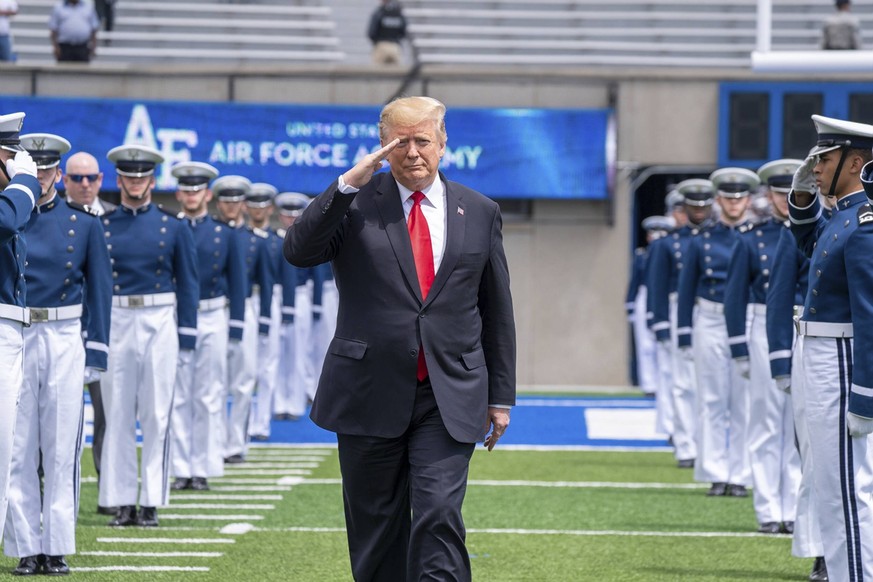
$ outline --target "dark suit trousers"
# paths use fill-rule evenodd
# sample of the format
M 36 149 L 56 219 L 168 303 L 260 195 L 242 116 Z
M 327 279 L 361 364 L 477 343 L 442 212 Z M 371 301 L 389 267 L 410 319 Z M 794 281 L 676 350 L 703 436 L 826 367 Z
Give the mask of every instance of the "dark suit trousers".
M 440 416 L 429 379 L 417 385 L 413 416 L 408 430 L 396 439 L 338 434 L 338 450 L 343 482 L 344 505 L 352 571 L 356 582 L 449 581 L 469 581 L 471 577 L 469 557 L 465 545 L 465 530 L 461 510 L 465 494 L 469 463 L 475 444 L 456 442 L 448 433 Z
M 95 381 L 87 385 L 94 412 L 93 424 L 92 451 L 95 468 L 99 479 L 101 468 L 101 461 L 102 447 L 106 424 L 105 416 L 103 407 L 100 381 Z

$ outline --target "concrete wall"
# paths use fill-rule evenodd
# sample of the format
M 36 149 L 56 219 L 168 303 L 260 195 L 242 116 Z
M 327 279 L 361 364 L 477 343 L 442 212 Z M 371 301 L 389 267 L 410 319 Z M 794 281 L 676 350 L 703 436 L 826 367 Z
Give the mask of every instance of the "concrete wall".
M 519 339 L 519 383 L 525 385 L 625 385 L 628 381 L 628 329 L 622 307 L 629 269 L 632 207 L 630 185 L 635 169 L 651 165 L 714 165 L 716 160 L 717 105 L 719 80 L 752 78 L 751 73 L 673 72 L 587 70 L 548 72 L 491 69 L 475 71 L 430 67 L 404 93 L 429 94 L 444 101 L 449 108 L 465 106 L 523 107 L 606 107 L 614 99 L 618 119 L 619 173 L 613 203 L 582 201 L 535 201 L 529 218 L 504 224 L 505 244 L 510 264 Z M 26 69 L 0 65 L 3 94 L 222 101 L 381 104 L 395 94 L 403 81 L 404 71 L 383 71 L 362 67 L 302 66 L 258 69 L 142 68 L 137 71 L 91 65 Z

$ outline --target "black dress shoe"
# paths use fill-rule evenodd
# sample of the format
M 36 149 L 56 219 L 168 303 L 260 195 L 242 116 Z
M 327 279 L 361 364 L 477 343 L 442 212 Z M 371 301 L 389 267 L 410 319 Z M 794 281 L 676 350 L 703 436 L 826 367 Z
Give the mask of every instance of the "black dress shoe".
M 116 515 L 118 511 L 118 507 L 113 507 L 103 506 L 97 505 L 97 513 L 103 515 Z
M 695 459 L 681 459 L 677 461 L 677 467 L 682 469 L 693 468 L 695 463 Z
M 273 416 L 273 420 L 283 421 L 284 420 L 290 420 L 290 414 L 286 413 L 278 413 Z
M 137 525 L 144 527 L 156 527 L 159 525 L 156 508 L 154 507 L 141 506 L 139 515 L 137 519 Z
M 727 491 L 727 483 L 712 483 L 711 487 L 707 493 L 707 496 L 724 496 Z
M 782 523 L 782 527 L 781 529 L 782 533 L 793 535 L 794 531 L 794 521 L 787 521 Z
M 766 522 L 761 524 L 758 530 L 758 533 L 769 534 L 776 534 L 780 533 L 781 529 L 781 524 L 777 522 Z
M 63 555 L 59 555 L 57 556 L 46 556 L 46 562 L 43 568 L 43 574 L 53 576 L 67 575 L 71 572 Z
M 36 575 L 41 573 L 41 565 L 39 559 L 42 556 L 34 555 L 32 556 L 22 557 L 17 566 L 12 572 L 13 575 L 20 576 Z
M 257 434 L 255 435 L 250 435 L 251 440 L 256 441 L 267 441 L 270 437 L 266 435 Z
M 223 460 L 227 464 L 237 464 L 244 463 L 245 461 L 244 457 L 240 454 L 236 454 L 228 457 Z
M 202 477 L 192 477 L 191 482 L 190 489 L 198 491 L 209 491 L 209 486 L 206 478 Z
M 727 495 L 733 497 L 740 497 L 740 498 L 748 496 L 748 492 L 745 486 L 736 484 L 729 484 L 727 490 Z
M 191 478 L 183 478 L 177 477 L 174 481 L 170 486 L 171 490 L 178 491 L 192 488 L 191 487 Z
M 129 526 L 136 525 L 137 521 L 137 517 L 136 506 L 120 506 L 116 514 L 115 518 L 108 523 L 109 526 Z
M 814 562 L 813 567 L 808 579 L 811 582 L 826 582 L 829 580 L 825 561 L 823 557 L 817 557 Z

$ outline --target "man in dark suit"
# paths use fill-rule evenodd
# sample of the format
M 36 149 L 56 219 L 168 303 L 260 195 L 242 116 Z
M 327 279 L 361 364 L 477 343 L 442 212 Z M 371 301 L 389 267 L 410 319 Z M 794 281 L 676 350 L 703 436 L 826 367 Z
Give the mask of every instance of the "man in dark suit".
M 285 235 L 284 256 L 299 268 L 332 261 L 339 293 L 338 325 L 324 364 L 311 415 L 316 424 L 337 434 L 352 572 L 357 581 L 471 580 L 461 508 L 465 493 L 469 461 L 476 443 L 492 428 L 484 443 L 490 451 L 508 426 L 511 406 L 515 404 L 515 331 L 507 265 L 502 244 L 501 218 L 497 204 L 472 190 L 448 180 L 437 170 L 446 145 L 443 103 L 423 96 L 395 100 L 383 109 L 379 123 L 382 148 L 364 158 L 315 199 Z M 378 173 L 384 159 L 390 163 L 391 173 Z

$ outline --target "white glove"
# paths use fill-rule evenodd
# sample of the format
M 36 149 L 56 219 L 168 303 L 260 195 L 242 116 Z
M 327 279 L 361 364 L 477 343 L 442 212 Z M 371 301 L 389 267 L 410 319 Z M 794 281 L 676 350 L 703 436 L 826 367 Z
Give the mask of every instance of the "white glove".
M 742 378 L 746 379 L 750 379 L 750 361 L 748 357 L 743 357 L 734 359 L 735 366 L 738 373 Z
M 790 376 L 781 376 L 774 379 L 775 384 L 778 389 L 786 393 L 786 394 L 790 393 Z
M 679 349 L 679 354 L 683 359 L 691 361 L 694 357 L 693 351 L 691 346 L 680 346 Z
M 10 179 L 14 178 L 15 175 L 19 173 L 27 174 L 36 177 L 37 175 L 37 167 L 30 154 L 26 151 L 19 151 L 13 158 L 6 161 L 6 168 Z
M 803 192 L 814 193 L 816 190 L 815 181 L 815 177 L 813 173 L 813 169 L 816 165 L 817 157 L 811 155 L 806 158 L 803 163 L 796 171 L 793 177 L 792 184 L 792 190 Z
M 84 384 L 89 384 L 93 382 L 99 381 L 101 377 L 100 371 L 94 367 L 86 366 L 84 370 Z
M 848 432 L 853 437 L 865 437 L 873 432 L 873 419 L 859 416 L 851 412 L 847 412 L 847 418 Z

